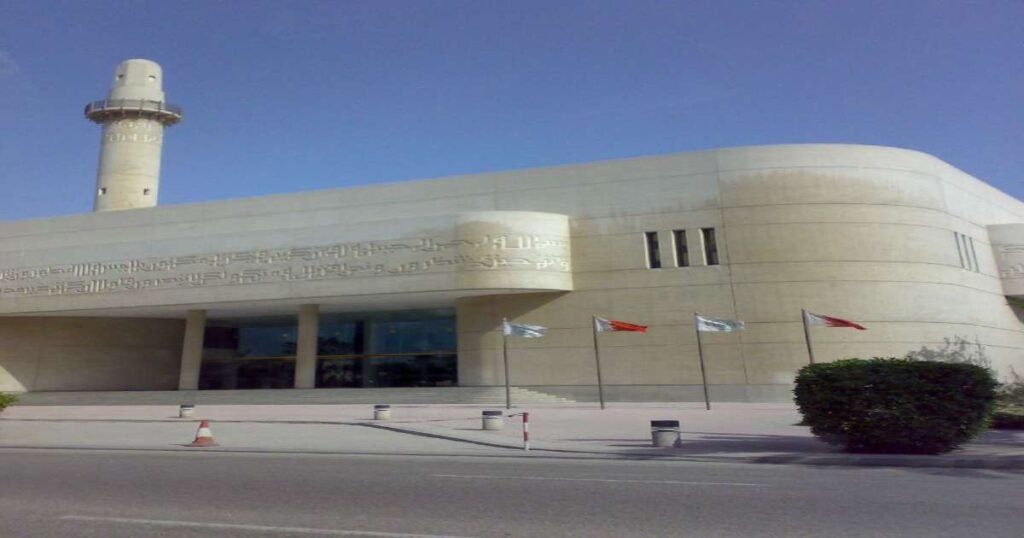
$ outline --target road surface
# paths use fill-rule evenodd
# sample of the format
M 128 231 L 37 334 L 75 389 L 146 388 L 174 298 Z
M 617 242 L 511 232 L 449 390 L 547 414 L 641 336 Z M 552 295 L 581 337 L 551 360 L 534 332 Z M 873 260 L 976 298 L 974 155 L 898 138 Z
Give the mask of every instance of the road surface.
M 337 536 L 387 538 L 514 537 L 555 537 L 620 538 L 648 536 L 768 537 L 791 536 L 861 537 L 871 536 L 930 537 L 954 536 L 1019 537 L 1024 531 L 1024 475 L 981 470 L 846 468 L 647 461 L 525 459 L 509 457 L 371 456 L 0 449 L 0 537 L 264 537 Z

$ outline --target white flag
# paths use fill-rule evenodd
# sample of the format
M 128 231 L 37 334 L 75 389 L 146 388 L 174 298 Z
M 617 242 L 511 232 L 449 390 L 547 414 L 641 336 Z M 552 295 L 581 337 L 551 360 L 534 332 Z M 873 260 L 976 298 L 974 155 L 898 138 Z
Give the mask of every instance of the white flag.
M 522 324 L 510 323 L 506 320 L 503 320 L 503 336 L 515 336 L 527 338 L 539 338 L 545 336 L 547 328 L 542 326 Z
M 731 320 L 707 318 L 697 315 L 696 320 L 697 330 L 704 332 L 728 332 L 741 331 L 745 329 L 744 322 L 739 320 Z

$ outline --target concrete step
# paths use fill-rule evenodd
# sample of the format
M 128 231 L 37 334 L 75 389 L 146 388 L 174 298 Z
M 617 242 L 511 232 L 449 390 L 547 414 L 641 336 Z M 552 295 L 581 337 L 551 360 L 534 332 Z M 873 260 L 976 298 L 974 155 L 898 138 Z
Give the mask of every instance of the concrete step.
M 505 387 L 417 387 L 411 388 L 296 389 L 226 390 L 181 391 L 101 391 L 79 392 L 32 392 L 19 395 L 19 405 L 169 405 L 192 404 L 217 405 L 316 404 L 440 404 L 503 405 L 505 401 Z M 511 387 L 511 397 L 514 404 L 544 404 L 575 403 L 568 399 L 525 388 Z

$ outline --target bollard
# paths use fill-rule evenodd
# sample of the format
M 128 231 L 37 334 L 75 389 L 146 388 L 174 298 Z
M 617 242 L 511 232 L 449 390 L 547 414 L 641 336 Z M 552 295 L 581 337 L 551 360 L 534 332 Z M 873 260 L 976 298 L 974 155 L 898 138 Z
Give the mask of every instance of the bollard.
M 482 411 L 482 430 L 502 430 L 504 421 L 503 418 L 503 411 Z
M 189 418 L 193 416 L 195 405 L 183 405 L 185 404 L 179 406 L 179 418 Z
M 673 447 L 681 444 L 680 431 L 680 422 L 677 420 L 650 420 L 652 441 L 653 446 L 658 447 Z
M 374 406 L 374 420 L 391 420 L 391 412 L 390 405 L 386 404 L 379 404 Z

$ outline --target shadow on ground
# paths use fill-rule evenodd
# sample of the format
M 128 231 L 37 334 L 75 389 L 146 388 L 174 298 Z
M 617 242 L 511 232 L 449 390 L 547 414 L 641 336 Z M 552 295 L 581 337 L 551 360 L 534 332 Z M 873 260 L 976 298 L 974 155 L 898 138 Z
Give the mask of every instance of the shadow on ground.
M 830 453 L 839 452 L 834 448 L 812 437 L 780 435 L 728 434 L 697 432 L 683 433 L 681 446 L 671 450 L 675 455 L 708 455 L 742 453 L 754 455 L 761 454 L 800 453 Z M 606 446 L 625 448 L 652 449 L 650 440 L 637 439 L 576 438 L 572 441 L 614 443 Z

